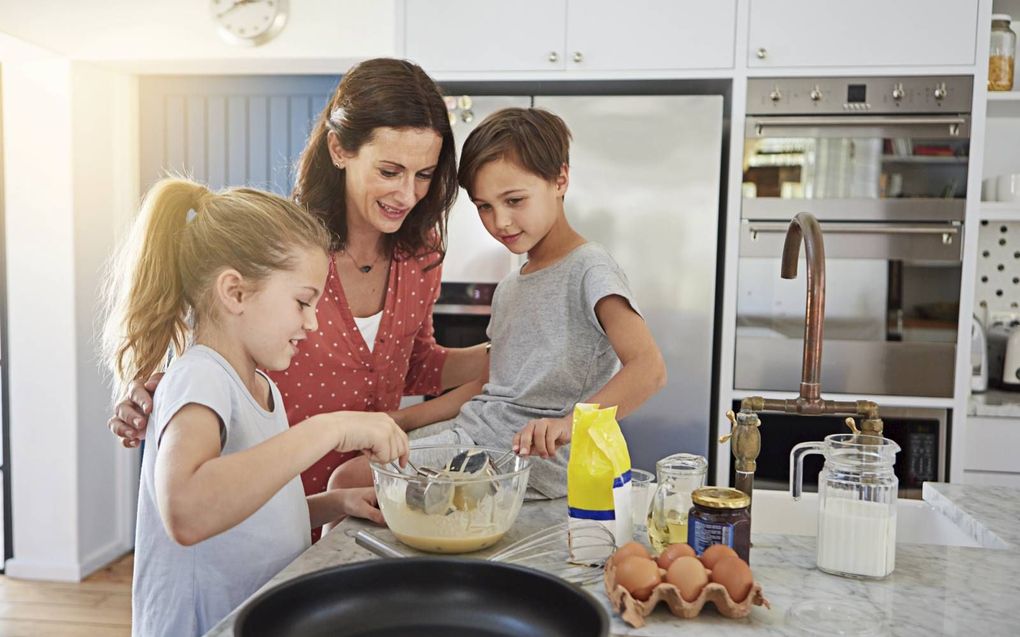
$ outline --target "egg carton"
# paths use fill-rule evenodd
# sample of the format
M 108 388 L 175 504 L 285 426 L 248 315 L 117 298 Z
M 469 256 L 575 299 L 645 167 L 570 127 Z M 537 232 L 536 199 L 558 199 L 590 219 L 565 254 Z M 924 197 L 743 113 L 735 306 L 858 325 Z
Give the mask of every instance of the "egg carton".
M 762 587 L 758 582 L 754 582 L 746 598 L 740 603 L 735 602 L 721 584 L 710 582 L 706 584 L 697 598 L 692 601 L 687 601 L 682 598 L 677 587 L 666 582 L 661 583 L 654 588 L 648 600 L 644 601 L 634 598 L 623 586 L 616 583 L 615 567 L 611 561 L 607 564 L 604 574 L 605 589 L 614 609 L 626 623 L 637 629 L 645 624 L 645 617 L 649 615 L 661 601 L 665 601 L 674 615 L 686 619 L 694 618 L 700 614 L 706 603 L 711 602 L 715 605 L 719 613 L 728 618 L 742 618 L 747 616 L 754 605 L 770 608 L 770 604 L 763 594 Z M 666 572 L 660 568 L 660 576 Z

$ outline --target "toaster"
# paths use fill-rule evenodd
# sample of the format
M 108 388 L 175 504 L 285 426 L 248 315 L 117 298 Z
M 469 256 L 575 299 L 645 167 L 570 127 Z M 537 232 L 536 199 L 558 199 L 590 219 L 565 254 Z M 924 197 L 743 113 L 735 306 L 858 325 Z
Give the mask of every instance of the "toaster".
M 1000 386 L 1006 389 L 1020 390 L 1020 376 L 1017 375 L 1020 370 L 1020 319 L 994 320 L 986 331 L 988 354 L 988 374 L 989 382 L 994 386 Z

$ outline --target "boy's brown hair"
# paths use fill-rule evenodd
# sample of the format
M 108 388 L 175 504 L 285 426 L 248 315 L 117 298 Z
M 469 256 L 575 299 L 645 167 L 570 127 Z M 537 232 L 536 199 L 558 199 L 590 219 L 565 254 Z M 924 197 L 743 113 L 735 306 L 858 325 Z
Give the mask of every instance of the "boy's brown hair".
M 531 108 L 506 108 L 489 115 L 470 134 L 464 144 L 458 174 L 458 182 L 470 195 L 478 172 L 485 164 L 502 159 L 513 162 L 522 168 L 549 181 L 554 181 L 559 175 L 562 167 L 569 164 L 570 131 L 563 120 L 554 114 L 544 110 Z

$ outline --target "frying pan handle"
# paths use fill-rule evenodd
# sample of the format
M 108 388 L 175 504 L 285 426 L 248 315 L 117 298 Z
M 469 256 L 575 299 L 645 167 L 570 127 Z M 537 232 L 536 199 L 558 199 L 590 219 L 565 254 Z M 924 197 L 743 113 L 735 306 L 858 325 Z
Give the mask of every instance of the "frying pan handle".
M 380 539 L 366 530 L 361 530 L 356 533 L 355 538 L 356 544 L 381 557 L 400 558 L 409 556 L 392 545 Z

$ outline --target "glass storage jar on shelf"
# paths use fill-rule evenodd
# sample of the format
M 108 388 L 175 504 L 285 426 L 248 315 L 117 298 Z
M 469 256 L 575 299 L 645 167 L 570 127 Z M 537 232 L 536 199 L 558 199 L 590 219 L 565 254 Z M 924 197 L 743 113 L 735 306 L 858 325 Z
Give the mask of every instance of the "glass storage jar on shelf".
M 896 455 L 901 449 L 895 442 L 884 437 L 861 434 L 833 434 L 818 442 L 807 442 L 796 445 L 791 452 L 791 491 L 795 499 L 799 499 L 803 480 L 803 456 L 819 452 L 826 458 L 818 479 L 818 530 L 816 563 L 819 570 L 836 575 L 865 578 L 883 578 L 893 572 L 895 564 L 898 480 L 893 470 Z
M 648 534 L 650 545 L 657 552 L 661 552 L 667 545 L 675 543 L 686 543 L 688 534 L 687 524 L 688 513 L 692 503 L 691 494 L 694 490 L 704 486 L 708 464 L 703 456 L 685 453 L 677 453 L 661 459 L 656 463 L 657 484 L 648 513 Z
M 989 91 L 1009 91 L 1013 89 L 1016 45 L 1016 35 L 1010 27 L 1011 16 L 1004 14 L 993 14 L 989 54 L 988 81 L 987 87 Z

